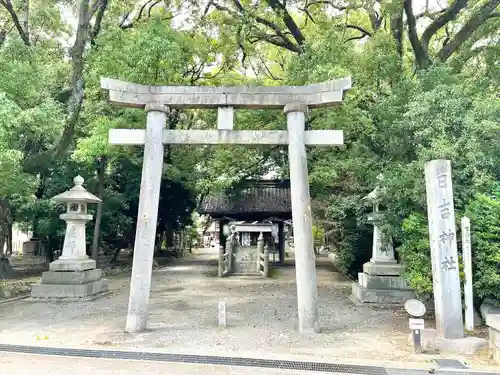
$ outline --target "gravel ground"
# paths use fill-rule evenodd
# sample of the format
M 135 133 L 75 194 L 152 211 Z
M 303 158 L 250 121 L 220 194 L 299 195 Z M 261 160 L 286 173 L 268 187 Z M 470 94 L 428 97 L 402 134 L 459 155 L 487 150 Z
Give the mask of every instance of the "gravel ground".
M 117 348 L 150 348 L 172 352 L 260 356 L 281 355 L 307 357 L 317 359 L 368 359 L 402 361 L 428 361 L 430 357 L 413 355 L 407 343 L 407 317 L 392 310 L 369 307 L 356 307 L 348 300 L 352 283 L 334 270 L 326 259 L 318 259 L 317 271 L 320 318 L 322 333 L 315 335 L 299 335 L 295 329 L 297 318 L 295 271 L 291 266 L 278 268 L 272 279 L 233 277 L 220 279 L 216 277 L 217 251 L 213 249 L 199 249 L 191 257 L 154 271 L 150 304 L 149 331 L 138 334 L 123 334 L 128 300 L 128 277 L 111 279 L 110 286 L 113 295 L 95 301 L 76 303 L 34 303 L 26 300 L 0 305 L 0 342 L 34 345 Z M 228 327 L 222 329 L 216 326 L 218 301 L 228 302 Z

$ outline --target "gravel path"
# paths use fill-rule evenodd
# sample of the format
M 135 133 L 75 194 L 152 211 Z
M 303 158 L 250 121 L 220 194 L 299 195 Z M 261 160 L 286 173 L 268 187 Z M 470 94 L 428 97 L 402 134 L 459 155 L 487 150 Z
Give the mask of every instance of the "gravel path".
M 280 267 L 272 279 L 232 277 L 220 279 L 216 277 L 217 254 L 215 249 L 199 249 L 191 257 L 153 272 L 148 331 L 140 334 L 123 334 L 128 300 L 128 278 L 124 277 L 111 280 L 112 295 L 95 301 L 76 303 L 34 303 L 26 300 L 0 305 L 0 342 L 35 345 L 84 347 L 127 348 L 154 348 L 171 352 L 260 356 L 297 355 L 318 359 L 349 358 L 360 358 L 381 360 L 420 361 L 425 357 L 412 355 L 406 341 L 408 335 L 406 317 L 396 315 L 391 309 L 380 309 L 369 307 L 355 307 L 348 299 L 352 283 L 335 271 L 326 259 L 318 259 L 317 276 L 322 333 L 308 336 L 299 335 L 295 329 L 297 318 L 295 271 L 294 267 Z M 222 329 L 216 326 L 218 301 L 228 302 L 228 328 Z

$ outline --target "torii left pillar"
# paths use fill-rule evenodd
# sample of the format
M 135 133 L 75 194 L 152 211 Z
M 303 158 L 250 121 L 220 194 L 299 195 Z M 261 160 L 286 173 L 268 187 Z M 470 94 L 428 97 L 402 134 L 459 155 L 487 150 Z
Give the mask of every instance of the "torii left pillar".
M 287 128 L 289 136 L 288 145 L 291 190 L 292 216 L 294 231 L 294 243 L 296 268 L 297 298 L 299 321 L 299 332 L 320 332 L 317 302 L 317 285 L 316 280 L 315 257 L 313 249 L 312 221 L 305 140 L 305 122 L 308 112 L 308 107 L 302 103 L 290 103 L 285 106 L 284 111 L 287 117 Z

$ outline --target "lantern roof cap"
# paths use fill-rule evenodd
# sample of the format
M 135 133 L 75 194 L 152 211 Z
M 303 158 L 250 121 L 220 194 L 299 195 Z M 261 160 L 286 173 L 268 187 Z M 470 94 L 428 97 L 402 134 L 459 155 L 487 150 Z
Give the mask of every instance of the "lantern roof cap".
M 98 203 L 102 200 L 90 193 L 83 187 L 84 179 L 78 174 L 73 180 L 74 186 L 70 189 L 52 198 L 54 201 L 61 202 L 65 202 L 72 203 L 70 202 L 79 203 Z

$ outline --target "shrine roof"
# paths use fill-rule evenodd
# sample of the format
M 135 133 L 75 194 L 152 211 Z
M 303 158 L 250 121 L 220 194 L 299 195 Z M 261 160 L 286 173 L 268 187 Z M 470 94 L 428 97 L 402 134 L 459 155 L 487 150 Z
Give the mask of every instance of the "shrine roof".
M 198 213 L 209 215 L 213 217 L 232 216 L 239 214 L 238 217 L 248 215 L 250 216 L 258 214 L 273 216 L 278 216 L 284 219 L 291 218 L 291 207 L 290 184 L 289 180 L 248 180 L 241 183 L 241 185 L 232 190 L 207 196 L 202 200 L 197 209 Z

